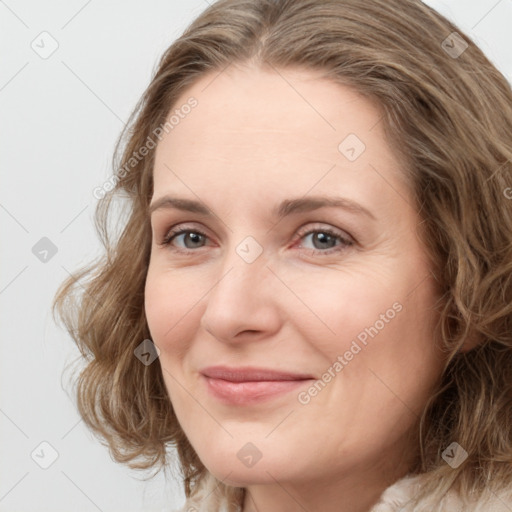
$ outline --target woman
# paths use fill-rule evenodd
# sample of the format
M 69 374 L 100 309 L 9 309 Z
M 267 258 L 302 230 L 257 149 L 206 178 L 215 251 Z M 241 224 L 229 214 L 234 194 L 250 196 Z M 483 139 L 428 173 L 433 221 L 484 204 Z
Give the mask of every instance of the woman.
M 415 0 L 223 0 L 209 7 L 167 51 L 133 116 L 118 163 L 114 191 L 100 200 L 97 215 L 107 257 L 81 272 L 86 292 L 73 300 L 76 278 L 65 282 L 56 300 L 57 309 L 88 362 L 78 379 L 78 407 L 87 425 L 108 442 L 114 458 L 137 468 L 166 467 L 168 446 L 177 446 L 187 498 L 183 511 L 400 511 L 512 510 L 512 204 L 510 196 L 512 161 L 512 92 L 509 84 L 468 37 L 430 8 Z M 106 232 L 110 206 L 117 195 L 127 196 L 130 215 L 120 235 L 112 240 Z

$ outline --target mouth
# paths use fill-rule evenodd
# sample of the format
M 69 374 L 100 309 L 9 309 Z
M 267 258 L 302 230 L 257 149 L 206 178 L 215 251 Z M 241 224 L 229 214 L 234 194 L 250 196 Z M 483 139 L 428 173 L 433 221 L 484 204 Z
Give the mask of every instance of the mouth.
M 215 398 L 226 404 L 235 405 L 248 405 L 272 399 L 297 389 L 315 380 L 312 375 L 294 373 L 271 369 L 250 367 L 236 368 L 231 368 L 220 366 L 206 368 L 200 372 L 210 394 Z

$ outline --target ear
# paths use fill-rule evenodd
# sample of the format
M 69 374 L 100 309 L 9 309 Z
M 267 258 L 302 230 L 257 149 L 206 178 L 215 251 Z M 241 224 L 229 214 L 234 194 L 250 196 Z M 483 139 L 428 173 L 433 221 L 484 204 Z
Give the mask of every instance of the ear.
M 466 339 L 458 351 L 460 353 L 466 353 L 474 349 L 478 346 L 483 343 L 484 339 L 482 335 L 473 331 Z

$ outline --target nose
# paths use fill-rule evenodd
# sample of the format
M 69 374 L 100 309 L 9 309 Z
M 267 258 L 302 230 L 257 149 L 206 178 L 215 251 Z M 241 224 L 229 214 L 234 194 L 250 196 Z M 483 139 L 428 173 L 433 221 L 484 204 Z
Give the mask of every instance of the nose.
M 226 343 L 238 343 L 242 341 L 263 339 L 271 336 L 280 330 L 283 315 L 280 304 L 280 297 L 279 282 L 267 266 L 263 255 L 254 262 L 248 263 L 235 254 L 223 268 L 223 272 L 207 296 L 207 305 L 201 320 L 202 327 L 215 338 Z

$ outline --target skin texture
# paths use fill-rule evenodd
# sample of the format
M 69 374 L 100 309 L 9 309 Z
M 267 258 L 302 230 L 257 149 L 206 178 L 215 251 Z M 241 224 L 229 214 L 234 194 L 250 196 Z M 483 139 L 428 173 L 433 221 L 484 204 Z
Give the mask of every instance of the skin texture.
M 145 291 L 146 314 L 153 341 L 159 347 L 163 378 L 181 426 L 207 469 L 229 485 L 247 487 L 244 511 L 367 511 L 387 486 L 406 473 L 415 454 L 414 436 L 407 435 L 416 424 L 424 404 L 441 371 L 443 356 L 434 343 L 436 284 L 417 231 L 420 220 L 383 131 L 379 107 L 350 88 L 325 80 L 311 70 L 269 70 L 231 65 L 226 71 L 201 77 L 175 104 L 183 105 L 191 95 L 199 101 L 196 107 L 160 141 L 155 154 L 153 205 L 165 195 L 201 201 L 212 212 L 211 216 L 170 208 L 159 208 L 152 213 L 153 244 Z M 309 374 L 320 381 L 330 369 L 331 380 L 318 392 L 310 391 L 312 380 L 297 389 L 255 404 L 226 404 L 211 395 L 199 371 L 209 365 L 254 366 Z M 306 196 L 345 197 L 369 209 L 374 218 L 336 207 L 293 213 L 278 220 L 271 212 L 281 201 Z M 352 162 L 337 147 L 350 134 L 356 134 L 367 148 Z M 202 231 L 207 237 L 176 236 L 168 246 L 160 245 L 172 226 Z M 371 325 L 379 332 L 357 351 L 352 342 Z M 264 251 L 250 264 L 237 251 L 237 246 L 249 236 L 256 240 L 240 246 L 253 256 L 258 245 Z M 250 468 L 236 455 L 249 442 L 245 450 L 262 457 Z M 341 372 L 333 368 L 340 355 L 344 361 Z M 335 232 L 333 239 L 320 234 L 324 228 Z M 355 353 L 349 361 L 344 355 L 352 346 Z

